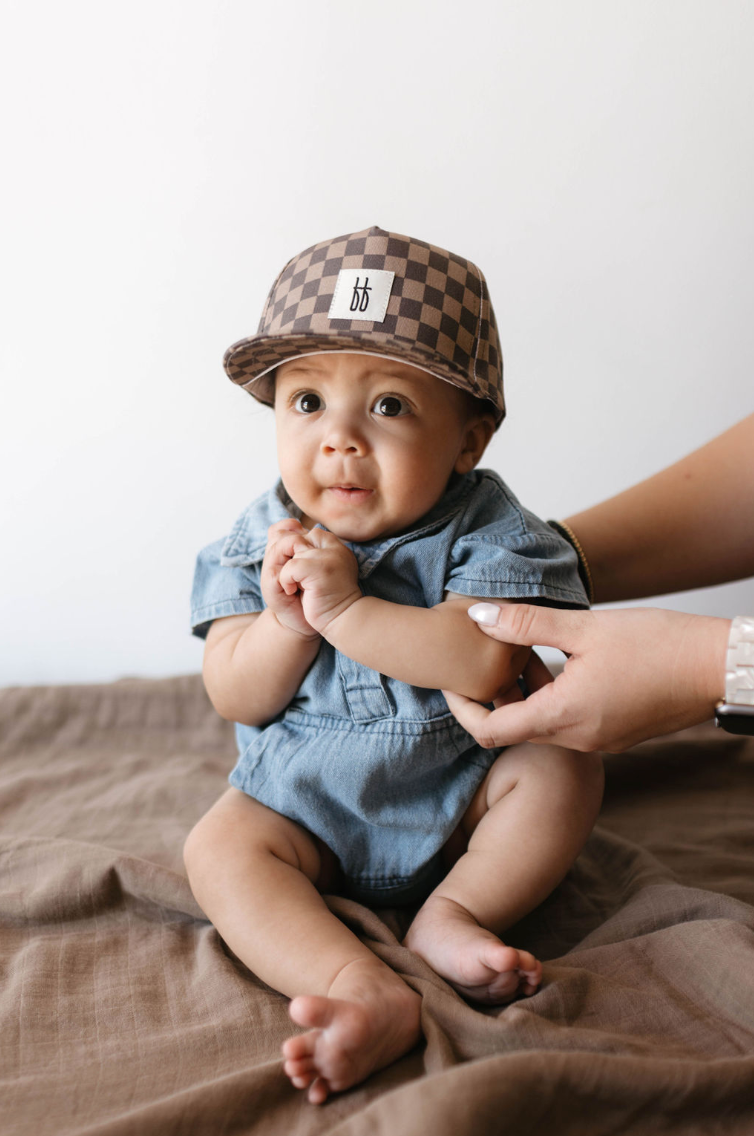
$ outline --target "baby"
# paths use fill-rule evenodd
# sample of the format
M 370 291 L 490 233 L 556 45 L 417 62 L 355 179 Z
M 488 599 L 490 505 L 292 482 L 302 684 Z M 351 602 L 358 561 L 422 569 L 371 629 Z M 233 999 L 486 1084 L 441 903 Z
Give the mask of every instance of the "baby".
M 284 1072 L 316 1104 L 396 1060 L 420 1040 L 420 997 L 331 912 L 322 893 L 346 895 L 368 905 L 417 905 L 404 943 L 469 1000 L 495 1004 L 537 991 L 543 971 L 531 952 L 504 944 L 499 936 L 547 897 L 569 869 L 592 828 L 602 798 L 602 767 L 598 758 L 542 745 L 482 750 L 448 712 L 442 689 L 489 703 L 516 682 L 527 652 L 489 639 L 466 615 L 473 602 L 528 600 L 569 607 L 587 607 L 576 555 L 558 533 L 523 508 L 495 473 L 475 469 L 504 412 L 498 335 L 483 276 L 470 262 L 420 241 L 373 229 L 314 245 L 286 265 L 270 292 L 257 335 L 234 345 L 225 356 L 228 374 L 258 399 L 274 406 L 281 481 L 241 515 L 228 538 L 205 548 L 198 558 L 192 605 L 194 632 L 206 639 L 203 679 L 216 710 L 236 724 L 240 755 L 227 791 L 192 831 L 186 845 L 186 866 L 196 899 L 232 950 L 262 980 L 291 998 L 290 1017 L 305 1030 L 283 1044 Z

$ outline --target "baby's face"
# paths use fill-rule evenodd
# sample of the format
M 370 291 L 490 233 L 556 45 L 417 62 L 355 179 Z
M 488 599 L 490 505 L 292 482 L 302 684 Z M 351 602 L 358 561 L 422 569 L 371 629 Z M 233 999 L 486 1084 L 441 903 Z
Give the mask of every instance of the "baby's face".
M 469 402 L 461 390 L 412 366 L 376 356 L 338 352 L 292 359 L 278 368 L 275 385 L 275 410 L 279 467 L 286 490 L 302 512 L 305 527 L 320 523 L 343 540 L 362 542 L 401 532 L 425 514 L 443 495 L 453 472 L 465 473 L 475 465 L 491 433 L 491 423 L 479 427 L 479 417 L 470 417 Z

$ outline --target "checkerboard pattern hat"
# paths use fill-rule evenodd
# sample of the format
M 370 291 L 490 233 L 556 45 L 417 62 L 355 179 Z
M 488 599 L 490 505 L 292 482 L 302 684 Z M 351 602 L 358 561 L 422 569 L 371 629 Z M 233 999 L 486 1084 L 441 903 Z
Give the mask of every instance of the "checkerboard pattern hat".
M 391 357 L 416 366 L 490 403 L 498 425 L 505 415 L 502 379 L 502 361 L 495 318 L 483 273 L 468 260 L 422 241 L 373 227 L 313 245 L 287 262 L 270 291 L 256 334 L 234 343 L 225 354 L 224 365 L 229 377 L 260 401 L 273 405 L 275 367 L 297 356 L 334 351 L 361 352 Z

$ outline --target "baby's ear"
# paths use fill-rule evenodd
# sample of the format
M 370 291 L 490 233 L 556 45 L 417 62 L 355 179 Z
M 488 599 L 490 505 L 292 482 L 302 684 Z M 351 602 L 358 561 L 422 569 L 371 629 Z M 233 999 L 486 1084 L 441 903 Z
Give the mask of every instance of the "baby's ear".
M 475 468 L 482 456 L 494 433 L 495 425 L 493 418 L 489 415 L 485 414 L 468 421 L 463 446 L 456 461 L 455 472 L 462 474 L 470 471 Z

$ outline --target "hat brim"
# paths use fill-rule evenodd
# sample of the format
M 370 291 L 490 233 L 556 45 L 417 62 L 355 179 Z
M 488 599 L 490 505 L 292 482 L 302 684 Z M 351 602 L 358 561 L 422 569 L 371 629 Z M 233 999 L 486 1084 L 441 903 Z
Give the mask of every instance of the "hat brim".
M 491 400 L 471 380 L 466 369 L 453 363 L 427 345 L 386 333 L 370 330 L 363 333 L 352 332 L 329 336 L 319 334 L 257 335 L 239 341 L 226 350 L 223 362 L 225 370 L 232 381 L 246 390 L 260 402 L 272 406 L 274 402 L 274 372 L 279 365 L 294 358 L 338 352 L 362 354 L 393 359 L 404 362 L 487 402 L 498 426 L 506 415 L 504 406 Z

